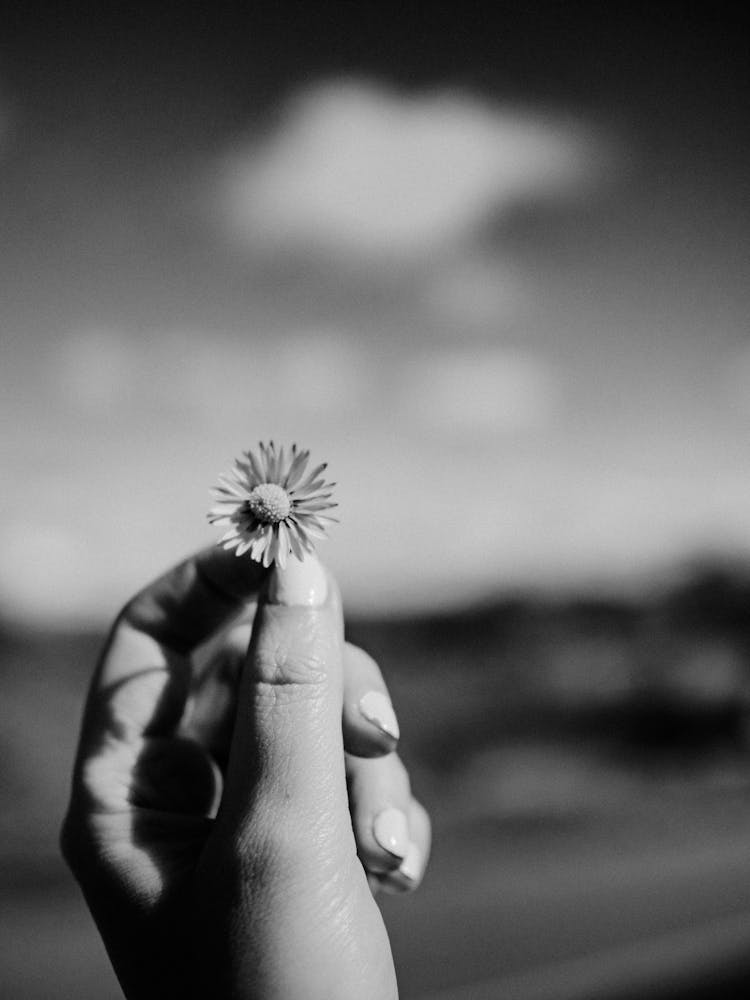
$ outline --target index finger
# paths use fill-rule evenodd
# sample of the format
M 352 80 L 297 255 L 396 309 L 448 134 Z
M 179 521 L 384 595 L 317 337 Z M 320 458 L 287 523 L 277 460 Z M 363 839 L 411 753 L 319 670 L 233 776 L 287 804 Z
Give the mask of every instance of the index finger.
M 174 567 L 140 592 L 126 606 L 119 619 L 137 631 L 146 634 L 174 652 L 187 654 L 236 617 L 257 594 L 269 571 L 250 558 L 237 557 L 233 551 L 213 546 L 201 551 Z
M 172 568 L 133 597 L 118 617 L 111 632 L 91 686 L 85 730 L 89 733 L 107 731 L 133 740 L 146 732 L 157 734 L 169 732 L 177 721 L 188 692 L 190 670 L 187 657 L 195 648 L 236 619 L 256 596 L 269 570 L 250 559 L 239 558 L 232 552 L 215 546 L 200 551 Z

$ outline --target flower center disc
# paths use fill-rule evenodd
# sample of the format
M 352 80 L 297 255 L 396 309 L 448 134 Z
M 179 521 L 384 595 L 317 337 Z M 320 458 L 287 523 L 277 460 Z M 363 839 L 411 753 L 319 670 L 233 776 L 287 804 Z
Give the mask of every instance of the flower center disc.
M 247 501 L 247 506 L 254 517 L 262 523 L 274 524 L 283 520 L 289 515 L 291 508 L 291 501 L 285 490 L 279 485 L 272 483 L 265 483 L 254 487 Z

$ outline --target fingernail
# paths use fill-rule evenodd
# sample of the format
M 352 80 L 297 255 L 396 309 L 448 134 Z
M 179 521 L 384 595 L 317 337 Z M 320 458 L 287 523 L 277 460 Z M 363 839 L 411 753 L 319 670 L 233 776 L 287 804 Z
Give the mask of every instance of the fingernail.
M 358 707 L 361 715 L 369 722 L 386 735 L 399 739 L 400 733 L 398 722 L 390 700 L 384 693 L 377 691 L 369 691 L 360 699 Z
M 405 815 L 399 810 L 391 807 L 384 810 L 377 815 L 374 821 L 373 828 L 374 837 L 379 846 L 393 855 L 402 859 L 406 857 L 410 844 L 408 826 Z
M 293 557 L 288 560 L 285 568 L 275 567 L 270 577 L 267 593 L 267 603 L 291 606 L 303 606 L 314 607 L 324 604 L 327 594 L 327 583 L 325 571 L 316 556 L 306 555 L 303 561 Z
M 423 859 L 421 850 L 416 843 L 412 842 L 409 846 L 406 856 L 398 868 L 399 873 L 411 881 L 416 881 L 420 878 L 423 866 Z

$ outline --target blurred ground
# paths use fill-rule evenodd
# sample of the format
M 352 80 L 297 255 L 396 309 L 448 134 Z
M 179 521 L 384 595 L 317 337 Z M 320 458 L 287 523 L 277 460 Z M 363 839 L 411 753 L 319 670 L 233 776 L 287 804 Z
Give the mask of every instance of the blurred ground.
M 660 592 L 633 599 L 506 598 L 432 619 L 352 621 L 349 636 L 367 647 L 384 665 L 405 732 L 404 750 L 417 790 L 436 818 L 435 855 L 425 887 L 412 898 L 384 901 L 404 997 L 455 1000 L 499 996 L 525 1000 L 577 998 L 738 996 L 750 961 L 750 769 L 747 721 L 749 578 L 742 568 L 702 567 Z M 119 992 L 86 911 L 57 854 L 56 836 L 64 805 L 82 697 L 101 637 L 95 634 L 32 634 L 6 625 L 0 643 L 2 805 L 0 995 L 27 1000 L 119 997 Z

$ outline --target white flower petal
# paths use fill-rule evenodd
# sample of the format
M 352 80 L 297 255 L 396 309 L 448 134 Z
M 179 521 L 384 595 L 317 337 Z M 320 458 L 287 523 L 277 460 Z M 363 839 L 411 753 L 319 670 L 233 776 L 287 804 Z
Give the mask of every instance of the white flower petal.
M 239 483 L 235 483 L 227 478 L 227 476 L 223 475 L 218 477 L 219 481 L 222 485 L 226 493 L 241 500 L 247 499 L 248 493 Z
M 268 447 L 263 442 L 259 443 L 260 460 L 263 476 L 263 482 L 269 482 L 272 478 L 271 474 L 273 466 L 273 442 L 269 442 Z
M 253 477 L 253 486 L 263 482 L 264 480 L 264 472 L 262 467 L 254 453 L 250 451 L 248 451 L 242 454 L 244 454 L 252 471 Z
M 260 561 L 270 539 L 270 532 L 265 531 L 255 538 L 251 550 L 251 557 L 256 561 Z
M 303 558 L 303 547 L 300 541 L 298 529 L 293 525 L 289 525 L 287 529 L 288 533 L 290 547 L 293 554 L 300 560 Z
M 306 513 L 317 513 L 317 512 L 331 509 L 337 505 L 324 500 L 313 500 L 305 502 L 303 509 L 302 510 Z
M 285 478 L 284 487 L 289 492 L 293 489 L 296 484 L 299 483 L 304 473 L 309 457 L 309 451 L 305 450 L 299 452 L 295 455 Z
M 274 560 L 274 555 L 273 539 L 264 552 L 262 560 L 262 565 L 267 568 L 271 566 L 271 565 Z
M 277 553 L 275 557 L 276 563 L 283 569 L 286 567 L 289 550 L 284 545 L 280 545 Z
M 327 463 L 323 463 L 314 468 L 300 486 L 298 490 L 302 491 L 307 490 L 310 486 L 320 475 L 327 467 Z

